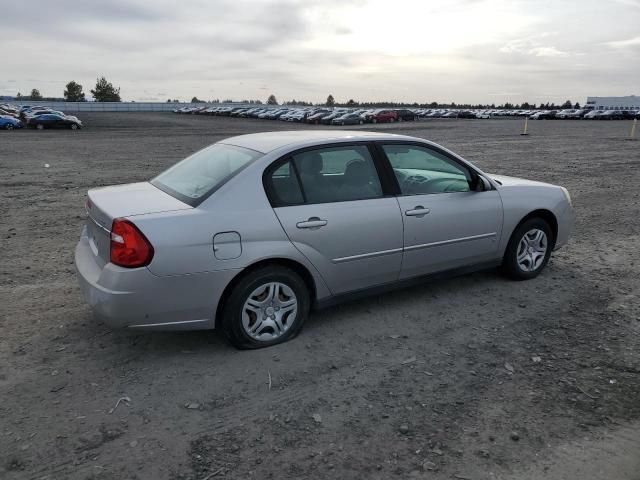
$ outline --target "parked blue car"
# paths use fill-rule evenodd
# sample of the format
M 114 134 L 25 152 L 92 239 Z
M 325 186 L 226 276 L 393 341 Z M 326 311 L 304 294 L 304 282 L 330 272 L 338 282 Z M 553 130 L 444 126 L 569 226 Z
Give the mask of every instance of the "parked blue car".
M 17 119 L 12 117 L 6 116 L 0 116 L 0 129 L 13 130 L 13 129 L 22 128 L 22 123 Z

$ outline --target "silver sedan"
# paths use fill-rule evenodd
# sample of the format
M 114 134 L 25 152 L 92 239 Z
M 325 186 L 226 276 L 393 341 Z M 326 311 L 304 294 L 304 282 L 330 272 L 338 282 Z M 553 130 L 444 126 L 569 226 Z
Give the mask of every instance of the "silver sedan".
M 177 330 L 219 328 L 237 348 L 257 348 L 287 341 L 299 332 L 310 309 L 393 288 L 398 288 L 442 274 L 456 274 L 498 266 L 513 280 L 533 279 L 544 269 L 552 251 L 567 243 L 575 217 L 569 194 L 564 187 L 485 173 L 453 152 L 431 142 L 407 136 L 361 132 L 296 131 L 245 135 L 218 142 L 188 157 L 150 181 L 89 190 L 86 207 L 88 218 L 75 252 L 75 262 L 82 291 L 97 317 L 115 328 Z

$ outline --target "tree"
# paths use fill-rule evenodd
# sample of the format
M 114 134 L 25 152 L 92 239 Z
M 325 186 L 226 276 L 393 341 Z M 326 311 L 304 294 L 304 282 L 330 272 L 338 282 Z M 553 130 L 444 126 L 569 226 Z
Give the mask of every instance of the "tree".
M 562 104 L 561 107 L 561 108 L 566 109 L 571 109 L 573 105 L 571 101 L 569 100 L 568 100 Z
M 267 100 L 267 104 L 270 105 L 278 105 L 277 99 L 276 99 L 275 95 L 271 94 L 268 98 Z
M 195 95 L 191 100 L 191 103 L 207 103 L 203 100 L 198 99 Z
M 574 106 L 575 109 L 580 109 L 581 107 L 579 102 L 576 102 Z
M 97 79 L 95 89 L 91 89 L 91 94 L 97 102 L 121 102 L 120 93 L 120 88 L 115 88 L 104 76 Z
M 24 98 L 23 97 L 21 93 L 19 92 L 18 92 L 15 98 L 16 100 L 20 100 Z
M 30 99 L 34 101 L 42 100 L 43 98 L 39 91 L 39 90 L 34 88 L 31 92 Z
M 333 107 L 335 106 L 335 102 L 334 97 L 330 94 L 327 98 L 326 102 L 326 106 L 329 107 Z
M 64 94 L 65 101 L 70 102 L 82 102 L 86 101 L 85 94 L 84 94 L 82 85 L 79 84 L 74 81 L 70 81 L 66 86 Z

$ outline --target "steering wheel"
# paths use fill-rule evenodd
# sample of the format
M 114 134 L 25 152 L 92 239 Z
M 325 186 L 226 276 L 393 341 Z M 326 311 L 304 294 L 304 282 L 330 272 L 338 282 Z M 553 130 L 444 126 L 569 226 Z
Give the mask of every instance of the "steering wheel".
M 441 192 L 445 193 L 467 191 L 469 190 L 468 182 L 462 180 L 449 178 L 439 178 L 430 180 L 423 185 L 425 189 L 425 193 L 430 193 Z M 463 182 L 467 188 L 463 190 L 460 189 L 460 183 Z
M 410 175 L 405 178 L 402 182 L 405 190 L 409 193 L 424 193 L 426 184 L 430 181 L 428 177 L 420 175 Z

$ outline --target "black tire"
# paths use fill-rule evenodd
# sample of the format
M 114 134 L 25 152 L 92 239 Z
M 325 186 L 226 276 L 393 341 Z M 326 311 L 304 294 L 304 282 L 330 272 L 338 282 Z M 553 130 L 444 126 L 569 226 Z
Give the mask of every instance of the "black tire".
M 308 287 L 302 278 L 295 272 L 285 267 L 274 265 L 251 271 L 244 275 L 234 287 L 223 308 L 221 325 L 222 331 L 232 345 L 240 349 L 254 349 L 267 347 L 285 342 L 295 337 L 300 331 L 308 315 L 310 307 L 310 295 Z M 263 341 L 252 338 L 245 330 L 242 323 L 243 308 L 247 299 L 258 287 L 270 282 L 277 282 L 287 285 L 294 293 L 298 302 L 296 315 L 288 329 L 280 336 L 271 340 Z
M 37 124 L 35 128 L 39 130 L 43 130 L 44 129 L 44 125 L 42 124 Z
M 12 124 L 8 124 L 5 126 L 6 130 L 13 130 L 14 128 Z
M 70 125 L 70 129 L 75 130 L 79 129 L 79 126 L 76 124 L 74 123 Z
M 533 217 L 521 223 L 512 234 L 506 249 L 501 268 L 502 272 L 508 277 L 515 280 L 528 280 L 537 277 L 545 267 L 548 262 L 555 243 L 555 238 L 552 230 L 548 223 L 543 219 L 538 217 Z M 534 229 L 538 229 L 543 231 L 547 238 L 547 243 L 545 255 L 542 262 L 535 270 L 527 271 L 521 268 L 517 261 L 518 249 L 519 245 L 525 234 Z

